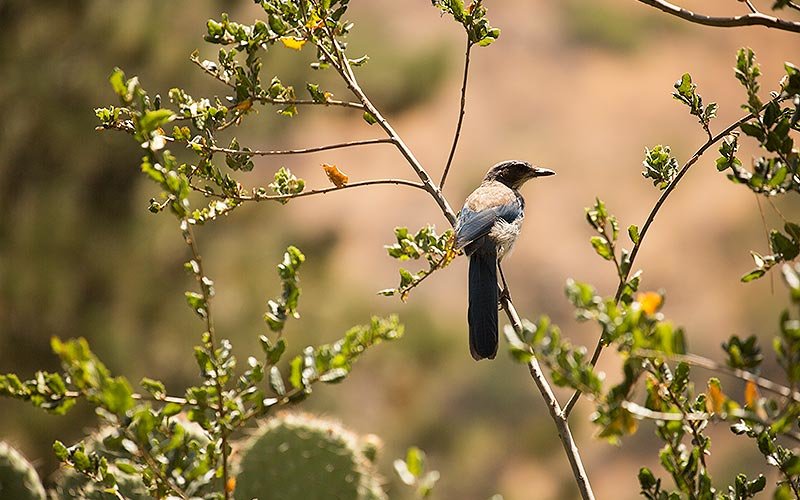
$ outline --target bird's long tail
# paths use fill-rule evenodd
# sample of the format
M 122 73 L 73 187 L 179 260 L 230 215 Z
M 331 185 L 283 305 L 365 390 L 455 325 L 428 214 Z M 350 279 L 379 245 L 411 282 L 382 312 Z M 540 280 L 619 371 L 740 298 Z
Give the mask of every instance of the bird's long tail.
M 473 253 L 470 257 L 469 266 L 469 305 L 468 314 L 470 349 L 472 357 L 477 361 L 485 358 L 494 359 L 498 346 L 498 301 L 499 297 L 496 266 L 497 258 L 496 248 L 492 245 L 490 249 Z

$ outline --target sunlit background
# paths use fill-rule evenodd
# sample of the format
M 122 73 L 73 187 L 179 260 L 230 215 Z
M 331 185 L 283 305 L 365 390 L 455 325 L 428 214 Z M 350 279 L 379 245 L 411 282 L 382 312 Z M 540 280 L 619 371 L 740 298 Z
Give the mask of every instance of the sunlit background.
M 146 375 L 164 380 L 175 395 L 198 379 L 192 352 L 203 326 L 185 305 L 183 291 L 195 285 L 181 268 L 188 254 L 173 217 L 146 211 L 157 189 L 138 172 L 140 149 L 127 135 L 95 131 L 94 107 L 117 103 L 106 79 L 115 65 L 136 76 L 154 94 L 179 85 L 195 95 L 219 95 L 225 90 L 188 62 L 193 49 L 212 59 L 218 49 L 202 42 L 206 20 L 224 11 L 244 23 L 260 15 L 251 1 L 108 1 L 33 2 L 0 0 L 0 372 L 31 373 L 59 367 L 49 348 L 49 337 L 85 337 L 112 370 L 135 381 Z M 397 285 L 397 265 L 382 248 L 393 241 L 394 226 L 448 225 L 431 199 L 419 190 L 380 186 L 291 201 L 287 206 L 265 203 L 239 208 L 231 217 L 199 229 L 198 238 L 208 273 L 215 279 L 218 332 L 232 341 L 240 360 L 257 350 L 266 300 L 280 292 L 275 266 L 289 243 L 303 249 L 301 320 L 290 322 L 286 333 L 292 348 L 338 339 L 348 326 L 368 321 L 370 315 L 397 311 L 406 326 L 405 339 L 370 350 L 343 384 L 318 388 L 303 409 L 338 419 L 357 432 L 378 434 L 384 441 L 381 464 L 391 499 L 408 495 L 392 477 L 391 462 L 413 444 L 427 450 L 430 467 L 442 472 L 436 498 L 483 499 L 500 492 L 507 500 L 575 498 L 578 493 L 553 425 L 525 367 L 514 363 L 502 349 L 496 361 L 475 363 L 468 354 L 466 320 L 466 260 L 462 258 L 427 281 L 405 302 L 376 295 L 376 290 Z M 616 287 L 614 268 L 593 253 L 583 209 L 600 196 L 624 225 L 641 224 L 660 193 L 640 174 L 644 147 L 668 143 L 682 163 L 705 141 L 701 127 L 671 95 L 673 81 L 689 71 L 705 100 L 720 103 L 717 131 L 741 116 L 744 92 L 733 76 L 736 49 L 750 45 L 763 66 L 763 93 L 777 86 L 784 58 L 797 55 L 796 37 L 759 28 L 728 30 L 689 25 L 631 0 L 486 0 L 490 19 L 503 33 L 492 47 L 473 49 L 465 126 L 445 193 L 456 210 L 492 163 L 513 157 L 556 169 L 559 175 L 526 185 L 527 215 L 522 237 L 504 268 L 521 316 L 549 314 L 575 343 L 594 347 L 598 329 L 575 322 L 562 290 L 567 278 L 591 282 L 607 295 Z M 753 266 L 748 250 L 769 251 L 756 197 L 715 171 L 713 151 L 695 166 L 659 215 L 639 256 L 644 289 L 667 290 L 666 315 L 687 328 L 690 351 L 720 359 L 719 343 L 732 334 L 757 334 L 766 348 L 777 329 L 777 317 L 788 301 L 779 276 L 744 285 L 738 278 Z M 436 179 L 442 173 L 457 115 L 464 46 L 462 29 L 424 1 L 352 0 L 348 16 L 355 22 L 350 48 L 371 58 L 358 72 L 362 85 Z M 255 149 L 302 147 L 382 135 L 351 109 L 305 109 L 293 120 L 265 108 L 229 134 Z M 618 448 L 593 437 L 589 402 L 580 403 L 571 422 L 598 498 L 637 498 L 639 466 L 658 467 L 658 444 L 648 423 Z M 65 417 L 52 417 L 18 402 L 0 399 L 0 437 L 21 449 L 47 479 L 55 471 L 52 440 L 76 441 L 97 422 L 88 406 L 80 405 Z M 287 166 L 314 188 L 328 185 L 320 163 L 335 163 L 354 180 L 382 177 L 415 177 L 391 145 L 378 145 L 305 156 L 259 158 L 245 182 L 265 186 L 279 166 Z M 728 485 L 737 471 L 762 472 L 775 479 L 750 441 L 734 440 L 724 423 L 712 431 L 711 471 L 716 484 Z M 264 78 L 274 75 L 301 90 L 306 80 L 336 82 L 307 68 L 314 54 L 277 47 L 264 61 Z M 684 5 L 716 14 L 745 12 L 741 2 L 697 0 Z M 615 380 L 619 360 L 612 350 L 603 354 L 600 366 Z M 736 381 L 722 379 L 727 392 L 739 398 L 743 389 Z M 783 201 L 777 207 L 796 220 L 799 206 Z M 765 203 L 767 228 L 779 224 L 779 216 Z M 332 87 L 337 98 L 348 98 L 346 88 Z M 744 148 L 745 165 L 754 150 Z

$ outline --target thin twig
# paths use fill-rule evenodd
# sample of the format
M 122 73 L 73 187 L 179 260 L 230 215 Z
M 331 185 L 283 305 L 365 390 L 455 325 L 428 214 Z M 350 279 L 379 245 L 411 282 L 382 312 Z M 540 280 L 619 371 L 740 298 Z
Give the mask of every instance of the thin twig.
M 630 255 L 630 262 L 625 273 L 620 278 L 615 295 L 615 303 L 619 302 L 636 258 L 649 229 L 662 206 L 688 171 L 710 147 L 728 135 L 744 123 L 756 117 L 759 113 L 749 113 L 706 141 L 683 166 L 676 176 L 664 190 L 650 212 L 640 231 L 639 238 L 632 248 Z M 569 415 L 580 397 L 581 391 L 576 390 L 564 408 L 565 416 Z M 597 343 L 590 362 L 592 366 L 596 365 L 603 348 L 602 336 Z M 759 112 L 772 102 L 781 100 L 780 95 L 764 105 Z
M 759 13 L 759 12 L 750 0 L 744 0 L 745 3 L 752 13 Z
M 211 307 L 212 296 L 209 292 L 210 283 L 204 270 L 202 259 L 193 230 L 193 226 L 188 219 L 183 219 L 186 234 L 185 240 L 191 251 L 193 259 L 197 266 L 195 275 L 199 285 L 203 299 L 206 324 L 210 354 L 215 366 L 219 366 L 219 361 L 216 354 L 215 329 Z M 221 462 L 224 499 L 229 500 L 231 496 L 227 486 L 229 474 L 228 459 L 227 430 L 222 426 L 220 432 Z M 225 389 L 218 375 L 214 375 L 214 381 L 218 397 L 216 412 L 219 421 L 224 421 L 226 417 Z
M 127 428 L 122 427 L 124 433 L 128 435 L 128 438 L 135 442 L 139 443 L 138 449 L 140 455 L 150 469 L 151 469 L 158 479 L 174 493 L 181 498 L 185 500 L 189 500 L 189 495 L 179 486 L 167 476 L 164 473 L 161 469 L 160 463 L 156 461 L 150 452 L 147 447 L 150 444 L 146 442 L 143 443 L 137 439 L 137 436 Z
M 765 239 L 767 243 L 767 248 L 771 247 L 770 246 L 770 237 L 769 230 L 767 224 L 765 214 L 761 202 L 760 198 L 758 193 L 753 192 L 757 205 L 762 224 L 762 227 L 764 231 Z M 775 295 L 774 282 L 774 273 L 769 273 L 770 289 L 771 295 Z
M 251 156 L 261 156 L 284 155 L 305 154 L 365 145 L 382 144 L 390 144 L 394 142 L 392 138 L 376 138 L 374 139 L 360 140 L 344 142 L 327 145 L 298 149 L 276 150 L 242 150 L 218 147 L 216 146 L 200 146 L 204 149 L 210 151 L 228 154 L 235 154 Z
M 466 97 L 470 60 L 470 53 L 473 45 L 468 36 L 467 39 L 463 77 L 461 91 L 459 115 L 452 144 L 444 170 L 439 185 L 439 189 L 442 190 L 449 172 L 459 140 L 464 117 L 465 115 Z
M 245 195 L 228 195 L 215 192 L 203 187 L 191 184 L 191 189 L 210 197 L 221 199 L 231 199 L 242 202 L 256 201 L 256 202 L 272 200 L 273 201 L 281 201 L 290 199 L 316 195 L 358 187 L 384 184 L 403 185 L 426 190 L 424 184 L 402 179 L 374 179 L 376 180 L 359 181 L 346 184 L 342 186 L 332 186 L 325 188 L 315 189 L 294 194 L 280 195 L 261 195 L 255 194 L 251 196 Z
M 693 421 L 697 420 L 702 421 L 711 419 L 711 414 L 705 412 L 691 413 L 660 412 L 652 410 L 630 401 L 624 400 L 621 404 L 622 407 L 636 417 L 642 419 L 646 419 L 664 421 Z
M 791 1 L 788 1 L 786 5 L 791 8 L 795 10 L 800 11 L 800 4 L 798 4 L 790 0 Z
M 293 99 L 289 100 L 281 99 L 275 99 L 265 95 L 260 96 L 250 96 L 249 98 L 254 102 L 258 102 L 275 105 L 307 105 L 330 106 L 336 106 L 353 108 L 358 109 L 363 109 L 363 105 L 358 103 L 331 99 L 327 99 L 324 101 L 317 101 L 310 99 Z M 235 85 L 228 80 L 224 78 L 218 73 L 204 66 L 199 59 L 192 57 L 191 61 L 208 74 L 223 84 L 231 88 L 235 89 Z
M 673 354 L 669 355 L 659 351 L 647 350 L 637 350 L 633 353 L 638 356 L 649 357 L 656 357 L 678 362 L 684 362 L 690 365 L 695 366 L 719 373 L 723 373 L 743 380 L 752 382 L 761 388 L 768 391 L 793 400 L 800 403 L 800 392 L 792 391 L 790 388 L 754 374 L 746 370 L 731 368 L 715 361 L 698 355 L 690 354 Z
M 800 22 L 796 22 L 783 19 L 761 13 L 751 13 L 739 16 L 723 17 L 711 16 L 699 14 L 668 2 L 664 0 L 638 0 L 639 2 L 656 8 L 664 12 L 691 22 L 703 25 L 719 27 L 758 26 L 763 26 L 780 30 L 800 33 Z

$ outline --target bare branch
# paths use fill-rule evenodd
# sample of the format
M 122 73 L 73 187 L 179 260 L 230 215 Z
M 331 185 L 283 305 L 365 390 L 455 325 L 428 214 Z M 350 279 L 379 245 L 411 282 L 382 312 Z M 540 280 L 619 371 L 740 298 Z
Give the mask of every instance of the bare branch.
M 724 17 L 710 16 L 693 12 L 663 0 L 637 0 L 640 2 L 658 9 L 664 12 L 691 22 L 703 25 L 719 27 L 764 26 L 770 28 L 786 31 L 800 33 L 800 22 L 796 22 L 783 19 L 757 12 L 752 12 L 748 14 L 739 16 Z
M 456 127 L 452 144 L 446 164 L 439 185 L 441 191 L 443 188 L 452 163 L 459 139 L 465 113 L 466 99 L 466 95 L 468 79 L 470 59 L 470 55 L 472 44 L 468 36 L 465 56 L 465 60 L 461 93 L 459 116 Z
M 711 419 L 711 414 L 703 412 L 699 413 L 682 413 L 678 412 L 672 413 L 655 411 L 642 406 L 636 403 L 627 400 L 622 402 L 621 406 L 626 410 L 638 418 L 645 419 L 667 421 L 702 421 Z
M 307 148 L 283 150 L 241 150 L 217 147 L 215 146 L 200 146 L 209 151 L 231 154 L 236 154 L 254 156 L 261 156 L 284 155 L 305 154 L 365 145 L 382 144 L 390 144 L 394 143 L 393 138 L 375 138 L 377 139 L 358 140 Z
M 743 124 L 757 117 L 759 113 L 751 113 L 744 116 L 717 134 L 709 138 L 693 155 L 683 166 L 676 176 L 664 190 L 650 212 L 640 231 L 639 239 L 632 248 L 630 256 L 630 264 L 627 268 L 627 272 L 621 275 L 615 295 L 615 302 L 618 304 L 638 253 L 651 225 L 662 206 L 681 180 L 689 170 L 709 148 Z M 576 390 L 564 408 L 565 416 L 569 415 L 580 397 L 581 391 Z M 599 338 L 591 359 L 591 365 L 595 366 L 603 349 L 602 339 Z M 774 98 L 762 107 L 760 111 L 770 104 L 783 99 L 779 96 Z
M 359 181 L 346 184 L 341 187 L 335 186 L 324 188 L 315 189 L 294 194 L 282 195 L 264 195 L 254 194 L 250 196 L 246 195 L 228 195 L 215 192 L 203 187 L 195 185 L 190 185 L 191 189 L 201 193 L 208 197 L 223 199 L 231 199 L 242 202 L 256 201 L 256 202 L 272 200 L 273 201 L 280 201 L 344 190 L 350 188 L 374 185 L 386 184 L 403 185 L 426 190 L 424 184 L 402 179 L 374 179 L 376 180 Z

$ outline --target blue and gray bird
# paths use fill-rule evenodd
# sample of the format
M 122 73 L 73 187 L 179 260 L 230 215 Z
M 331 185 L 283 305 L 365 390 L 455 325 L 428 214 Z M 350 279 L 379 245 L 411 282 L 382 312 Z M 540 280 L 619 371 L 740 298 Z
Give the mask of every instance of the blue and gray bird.
M 463 248 L 469 259 L 469 305 L 468 314 L 470 349 L 472 357 L 476 360 L 495 357 L 498 347 L 498 312 L 499 290 L 497 276 L 498 267 L 503 283 L 503 294 L 509 293 L 499 262 L 510 252 L 519 234 L 524 216 L 525 201 L 518 190 L 526 181 L 538 177 L 554 175 L 552 170 L 535 166 L 523 161 L 511 160 L 498 163 L 488 171 L 479 187 L 468 196 L 459 214 L 455 228 L 457 249 Z

